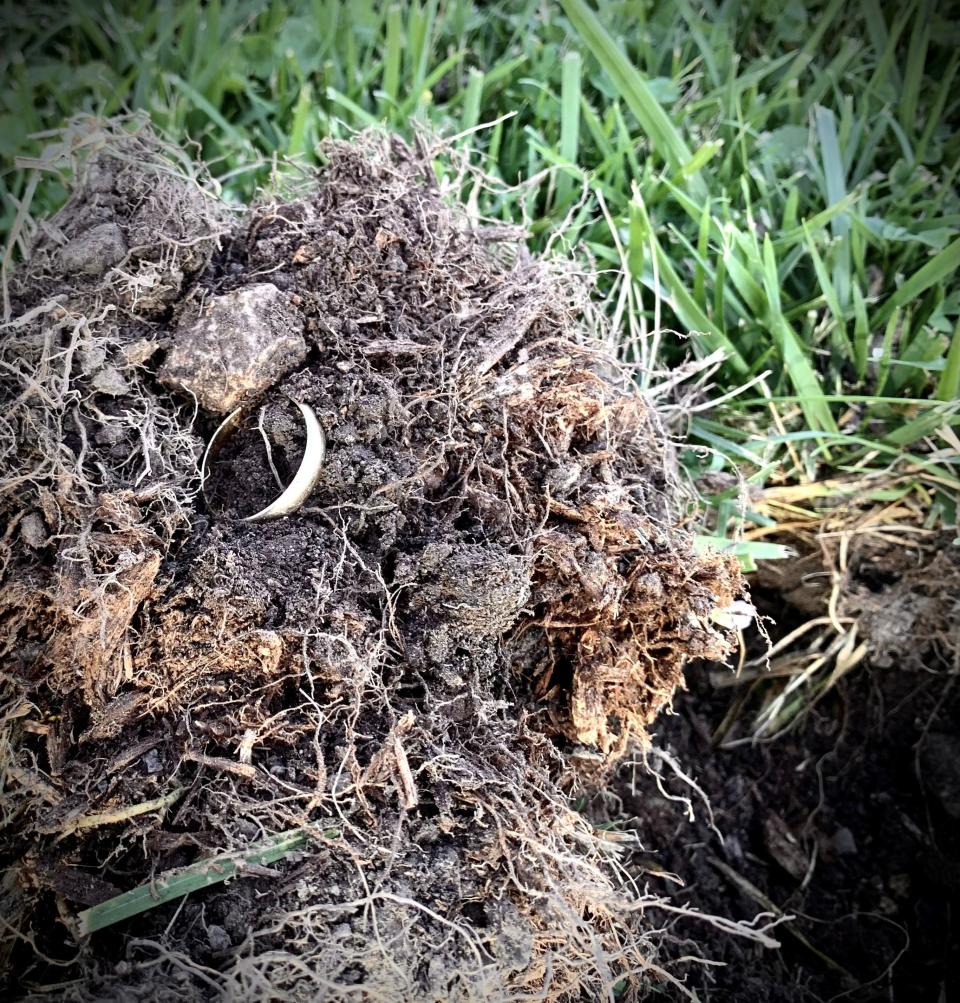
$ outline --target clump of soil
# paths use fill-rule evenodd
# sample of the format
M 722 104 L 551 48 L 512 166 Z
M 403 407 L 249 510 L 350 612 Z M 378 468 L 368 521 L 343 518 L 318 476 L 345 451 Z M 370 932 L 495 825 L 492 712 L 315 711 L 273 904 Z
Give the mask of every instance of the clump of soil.
M 530 259 L 515 233 L 471 221 L 436 180 L 430 150 L 372 134 L 324 148 L 328 164 L 301 198 L 259 205 L 235 220 L 147 136 L 118 134 L 83 166 L 71 203 L 39 230 L 30 259 L 14 279 L 4 330 L 2 396 L 9 437 L 0 473 L 3 538 L 0 647 L 10 669 L 4 679 L 4 964 L 22 994 L 59 984 L 60 999 L 569 999 L 635 998 L 651 981 L 672 978 L 658 967 L 655 927 L 642 913 L 648 900 L 616 864 L 616 843 L 570 808 L 575 761 L 612 762 L 671 699 L 690 657 L 723 658 L 731 638 L 710 616 L 742 592 L 738 570 L 726 557 L 697 555 L 677 524 L 679 501 L 665 435 L 628 375 L 600 352 L 587 286 L 560 263 Z M 311 841 L 303 852 L 77 940 L 76 912 L 194 861 L 306 826 Z M 305 445 L 291 398 L 313 408 L 327 436 L 327 463 L 305 508 L 277 522 L 243 522 L 276 495 L 298 465 Z M 243 413 L 199 493 L 202 446 L 234 405 Z

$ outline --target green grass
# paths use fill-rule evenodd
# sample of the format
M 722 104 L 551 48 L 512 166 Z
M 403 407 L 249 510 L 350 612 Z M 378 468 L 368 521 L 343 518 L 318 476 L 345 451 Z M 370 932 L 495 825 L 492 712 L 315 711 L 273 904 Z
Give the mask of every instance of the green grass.
M 226 853 L 203 859 L 189 866 L 158 875 L 145 884 L 130 890 L 80 912 L 78 916 L 78 933 L 85 936 L 208 887 L 233 879 L 252 866 L 262 868 L 306 847 L 312 834 L 306 829 L 297 829 L 279 834 L 253 845 L 242 851 Z M 326 834 L 317 829 L 314 835 L 330 838 L 336 835 L 336 830 L 329 830 Z
M 686 461 L 694 473 L 738 466 L 754 486 L 774 475 L 800 479 L 904 464 L 934 477 L 932 511 L 955 514 L 960 462 L 937 437 L 938 428 L 960 426 L 956 402 L 960 380 L 960 199 L 958 195 L 960 90 L 956 89 L 960 27 L 929 0 L 914 0 L 895 13 L 875 0 L 672 3 L 637 0 L 509 0 L 481 7 L 459 0 L 416 2 L 143 2 L 2 7 L 0 156 L 36 155 L 44 142 L 29 135 L 58 127 L 67 115 L 144 109 L 169 136 L 196 141 L 230 198 L 244 200 L 267 178 L 273 153 L 314 161 L 316 141 L 378 121 L 407 134 L 418 119 L 450 135 L 511 115 L 461 140 L 491 173 L 511 184 L 554 169 L 522 191 L 485 195 L 481 210 L 497 218 L 531 220 L 532 240 L 541 246 L 569 216 L 570 233 L 603 269 L 627 268 L 633 304 L 642 304 L 648 329 L 661 309 L 663 324 L 690 338 L 660 334 L 655 346 L 660 365 L 722 349 L 728 358 L 714 379 L 717 396 L 768 372 L 763 385 L 689 420 Z M 0 177 L 4 233 L 11 227 L 30 173 L 8 165 Z M 740 518 L 729 496 L 713 496 L 709 532 L 722 537 Z M 49 209 L 64 196 L 56 177 L 43 176 L 31 203 L 33 212 Z M 579 204 L 584 182 L 604 197 L 616 234 L 592 197 Z M 784 429 L 770 435 L 771 408 L 777 408 Z M 854 426 L 843 420 L 855 400 L 859 416 Z M 641 318 L 621 313 L 625 333 Z

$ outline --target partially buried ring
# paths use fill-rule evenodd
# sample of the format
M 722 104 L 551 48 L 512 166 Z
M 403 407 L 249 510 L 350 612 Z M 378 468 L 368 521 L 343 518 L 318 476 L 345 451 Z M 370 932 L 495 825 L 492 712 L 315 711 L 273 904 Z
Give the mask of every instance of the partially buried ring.
M 245 517 L 243 521 L 252 522 L 269 520 L 292 514 L 302 506 L 319 479 L 326 452 L 326 437 L 312 408 L 295 399 L 289 398 L 299 408 L 304 420 L 307 436 L 304 452 L 300 465 L 293 479 L 284 491 L 270 504 L 252 515 Z M 210 462 L 222 446 L 226 439 L 236 429 L 243 408 L 236 408 L 219 426 L 207 445 L 201 465 L 201 492 L 205 487 L 209 474 Z

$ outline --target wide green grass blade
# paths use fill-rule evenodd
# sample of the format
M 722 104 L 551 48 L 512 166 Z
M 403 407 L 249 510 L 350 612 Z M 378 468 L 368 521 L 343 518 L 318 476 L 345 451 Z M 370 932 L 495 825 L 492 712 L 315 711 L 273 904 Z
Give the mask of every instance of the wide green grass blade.
M 832 110 L 818 106 L 815 110 L 816 127 L 820 142 L 827 206 L 835 206 L 843 202 L 847 194 L 845 175 L 835 117 Z M 848 239 L 850 225 L 846 213 L 838 213 L 831 221 L 831 228 L 835 239 L 833 281 L 836 297 L 842 308 L 849 302 L 850 275 L 850 251 Z
M 399 4 L 391 4 L 387 11 L 386 20 L 386 36 L 384 57 L 383 62 L 382 89 L 392 104 L 396 104 L 398 100 L 400 75 L 403 51 L 402 26 L 402 11 Z
M 184 868 L 161 875 L 154 880 L 81 912 L 78 916 L 80 935 L 88 935 L 194 892 L 223 882 L 237 875 L 245 865 L 266 866 L 307 845 L 308 830 L 300 829 L 278 835 L 255 845 L 242 852 L 226 854 L 203 860 Z
M 916 135 L 918 125 L 917 116 L 920 92 L 929 45 L 933 7 L 932 0 L 923 0 L 914 20 L 907 55 L 907 60 L 898 109 L 898 118 L 901 125 L 908 135 Z
M 312 88 L 309 83 L 305 83 L 301 89 L 295 109 L 287 146 L 287 156 L 293 157 L 307 152 L 307 132 L 310 114 L 313 106 Z
M 685 141 L 660 104 L 640 72 L 629 60 L 594 13 L 583 0 L 561 0 L 561 5 L 575 30 L 607 73 L 648 137 L 652 148 L 676 172 L 680 172 L 690 160 L 692 155 Z M 690 189 L 700 198 L 706 197 L 708 188 L 697 172 L 690 176 Z
M 796 389 L 804 414 L 811 429 L 836 433 L 837 427 L 829 406 L 824 397 L 820 379 L 811 364 L 807 350 L 783 315 L 781 303 L 780 284 L 772 242 L 766 234 L 763 245 L 763 283 L 768 305 L 768 317 L 772 333 L 779 346 L 785 374 Z
M 848 340 L 846 328 L 846 319 L 833 283 L 830 278 L 826 267 L 811 236 L 807 232 L 806 237 L 806 246 L 811 259 L 826 302 L 834 318 L 833 336 L 831 341 L 836 356 L 841 363 L 850 360 L 854 353 L 853 347 Z
M 720 552 L 730 554 L 738 559 L 743 571 L 749 573 L 757 570 L 756 560 L 775 560 L 788 559 L 795 556 L 795 552 L 788 546 L 767 541 L 731 540 L 724 537 L 697 534 L 694 538 L 694 547 L 697 553 Z
M 367 111 L 356 102 L 332 87 L 328 87 L 326 92 L 328 100 L 342 108 L 349 113 L 356 124 L 368 127 L 378 125 L 378 119 Z
M 909 277 L 885 302 L 874 319 L 874 326 L 879 327 L 885 324 L 894 311 L 909 304 L 935 285 L 949 279 L 960 266 L 960 238 L 957 238 Z
M 463 112 L 460 129 L 461 132 L 466 132 L 478 125 L 480 120 L 482 96 L 485 83 L 485 74 L 472 66 L 468 72 L 468 81 L 464 93 Z M 469 142 L 469 138 L 465 136 L 464 143 Z
M 945 366 L 938 382 L 936 396 L 943 401 L 960 401 L 960 320 L 953 332 L 946 358 Z
M 563 160 L 574 165 L 578 164 L 581 96 L 581 58 L 579 52 L 571 51 L 564 56 L 562 68 L 561 90 L 560 153 Z M 562 205 L 569 204 L 573 191 L 573 177 L 563 172 L 557 180 L 557 201 Z
M 857 380 L 862 382 L 866 374 L 868 358 L 870 329 L 865 300 L 858 285 L 854 284 L 853 289 L 854 329 L 854 343 L 853 347 L 854 359 Z

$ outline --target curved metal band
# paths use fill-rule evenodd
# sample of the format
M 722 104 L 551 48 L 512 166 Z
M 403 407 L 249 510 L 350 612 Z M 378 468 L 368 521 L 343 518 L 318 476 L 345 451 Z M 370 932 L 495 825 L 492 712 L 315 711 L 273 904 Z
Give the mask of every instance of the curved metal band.
M 279 518 L 293 513 L 301 507 L 319 480 L 326 452 L 326 437 L 313 409 L 298 400 L 289 398 L 299 409 L 303 417 L 307 435 L 305 450 L 299 467 L 293 479 L 280 496 L 264 508 L 243 520 L 247 522 L 264 521 Z M 210 461 L 219 451 L 228 437 L 236 430 L 243 409 L 239 408 L 229 414 L 212 436 L 204 453 L 201 466 L 201 492 L 209 476 Z

